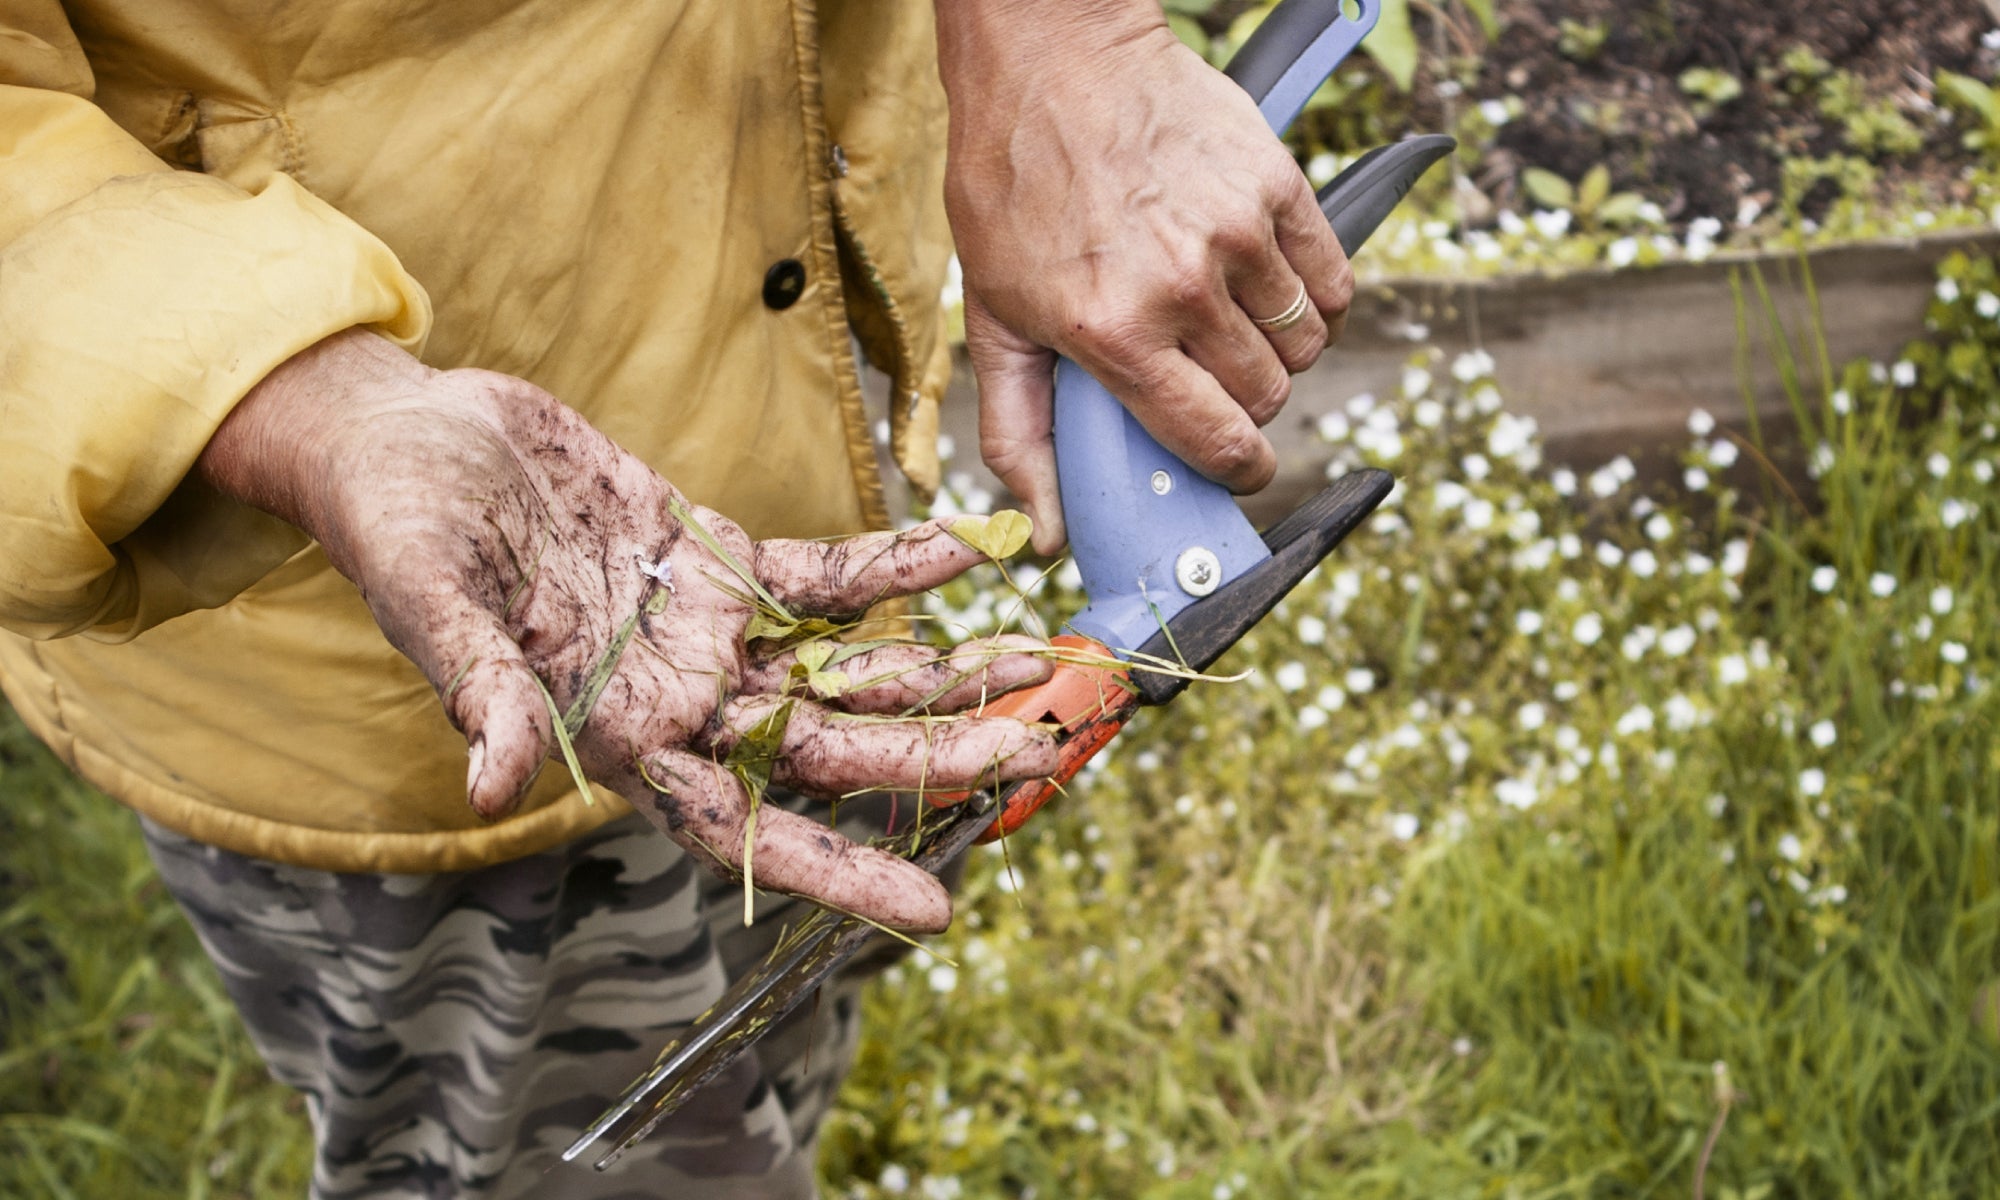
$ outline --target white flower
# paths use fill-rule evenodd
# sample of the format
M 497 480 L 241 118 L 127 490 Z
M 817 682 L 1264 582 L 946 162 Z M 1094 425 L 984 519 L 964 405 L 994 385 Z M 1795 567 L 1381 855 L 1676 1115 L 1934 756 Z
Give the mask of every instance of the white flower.
M 1981 291 L 1975 299 L 1975 311 L 1983 318 L 1991 320 L 2000 317 L 2000 297 L 1989 291 Z
M 919 1187 L 923 1200 L 961 1200 L 963 1190 L 961 1182 L 955 1174 L 944 1176 L 927 1176 Z M 1079 1118 L 1079 1129 L 1083 1119 Z M 1091 1123 L 1094 1130 L 1094 1117 Z
M 1941 503 L 1939 511 L 1941 523 L 1945 529 L 1953 529 L 1971 518 L 1974 511 L 1970 505 L 1956 498 L 1949 498 Z
M 1389 819 L 1390 832 L 1397 840 L 1407 841 L 1416 836 L 1422 824 L 1415 814 L 1400 812 L 1391 815 Z
M 1621 548 L 1610 542 L 1599 542 L 1595 552 L 1595 557 L 1600 564 L 1607 568 L 1617 567 L 1624 559 L 1624 553 Z
M 1565 210 L 1538 210 L 1529 218 L 1535 229 L 1544 239 L 1553 240 L 1562 237 L 1569 230 L 1571 223 L 1571 214 Z
M 1357 420 L 1366 419 L 1376 410 L 1377 400 L 1372 392 L 1363 392 L 1349 398 L 1345 405 L 1347 414 Z
M 1944 585 L 1938 585 L 1932 589 L 1929 599 L 1929 605 L 1933 613 L 1939 616 L 1946 616 L 1954 609 L 1955 597 L 1951 587 Z
M 1344 680 L 1346 690 L 1349 694 L 1360 695 L 1372 692 L 1377 684 L 1374 673 L 1369 668 L 1352 668 L 1346 672 Z
M 1967 648 L 1960 642 L 1948 640 L 1941 645 L 1940 654 L 1944 661 L 1955 665 L 1962 664 L 1967 660 L 1968 654 Z
M 1823 719 L 1814 723 L 1809 730 L 1809 738 L 1816 747 L 1824 749 L 1833 745 L 1837 739 L 1837 731 L 1832 721 L 1827 719 Z
M 1739 458 L 1739 449 L 1735 442 L 1724 439 L 1719 439 L 1709 444 L 1706 449 L 1708 460 L 1716 468 L 1725 470 L 1734 465 Z
M 1515 617 L 1515 627 L 1522 636 L 1533 636 L 1542 629 L 1544 622 L 1541 612 L 1533 610 L 1520 610 Z
M 1884 572 L 1875 572 L 1870 576 L 1869 585 L 1871 593 L 1878 598 L 1885 598 L 1894 594 L 1898 585 L 1894 576 Z
M 1487 99 L 1480 102 L 1477 107 L 1482 118 L 1496 127 L 1506 124 L 1511 115 L 1504 101 L 1497 99 Z
M 1808 768 L 1800 773 L 1798 783 L 1799 789 L 1802 794 L 1808 796 L 1816 796 L 1822 794 L 1826 785 L 1826 777 L 1824 771 L 1818 768 Z
M 1413 406 L 1412 417 L 1414 423 L 1423 428 L 1435 428 L 1441 424 L 1445 413 L 1444 405 L 1434 399 L 1423 399 Z
M 1630 736 L 1636 733 L 1650 731 L 1654 727 L 1655 716 L 1651 708 L 1642 704 L 1633 707 L 1620 716 L 1615 725 L 1615 731 L 1621 736 Z
M 1546 722 L 1546 711 L 1543 705 L 1537 702 L 1531 702 L 1520 707 L 1517 711 L 1517 722 L 1523 731 L 1532 731 L 1540 728 Z
M 1994 480 L 1995 468 L 1990 460 L 1981 459 L 1974 462 L 1971 470 L 1976 481 L 1982 485 L 1989 484 Z
M 1843 389 L 1834 391 L 1829 398 L 1830 406 L 1835 414 L 1845 416 L 1852 412 L 1852 398 L 1849 392 Z
M 1491 463 L 1484 455 L 1473 453 L 1465 456 L 1461 461 L 1461 469 L 1466 478 L 1478 483 L 1484 480 L 1491 474 Z
M 1326 710 L 1316 705 L 1308 704 L 1299 710 L 1295 719 L 1299 728 L 1308 731 L 1322 727 L 1327 724 L 1329 718 Z
M 1715 568 L 1715 564 L 1713 560 L 1698 552 L 1690 552 L 1684 562 L 1684 569 L 1687 574 L 1697 576 L 1706 574 Z
M 1401 386 L 1402 394 L 1407 398 L 1414 399 L 1427 394 L 1432 382 L 1432 375 L 1428 370 L 1415 366 L 1406 366 L 1403 372 Z
M 1926 469 L 1933 478 L 1942 479 L 1949 474 L 1951 463 L 1950 459 L 1941 452 L 1933 452 L 1926 460 Z
M 1532 449 L 1534 439 L 1538 431 L 1537 423 L 1532 418 L 1503 413 L 1496 417 L 1489 432 L 1487 444 L 1488 451 L 1493 457 L 1501 459 L 1513 459 Z
M 1274 680 L 1281 689 L 1287 692 L 1295 692 L 1302 688 L 1307 681 L 1307 670 L 1303 663 L 1296 661 L 1289 661 L 1278 667 L 1274 674 Z
M 1710 483 L 1710 477 L 1704 469 L 1698 466 L 1689 466 L 1684 472 L 1684 484 L 1687 490 L 1694 492 L 1706 490 Z
M 1696 631 L 1690 625 L 1682 624 L 1666 630 L 1660 637 L 1659 645 L 1663 653 L 1669 657 L 1679 657 L 1691 650 L 1697 639 Z
M 1713 432 L 1716 423 L 1714 417 L 1707 410 L 1700 408 L 1694 408 L 1687 417 L 1687 427 L 1690 433 L 1699 438 L 1706 438 Z
M 931 967 L 927 976 L 928 985 L 933 992 L 942 994 L 951 992 L 957 986 L 958 976 L 956 969 L 949 964 L 939 963 Z
M 1628 567 L 1633 574 L 1641 578 L 1650 578 L 1656 574 L 1658 567 L 1658 561 L 1652 550 L 1641 548 L 1630 555 Z
M 1802 845 L 1798 837 L 1790 832 L 1780 836 L 1777 846 L 1777 850 L 1781 857 L 1791 862 L 1798 862 L 1802 856 Z M 1808 794 L 1817 794 L 1816 790 Z M 1823 779 L 1820 786 L 1823 787 Z
M 1463 520 L 1467 529 L 1476 531 L 1488 528 L 1492 525 L 1496 514 L 1496 509 L 1492 502 L 1483 498 L 1476 498 L 1465 505 Z
M 1509 236 L 1518 237 L 1522 236 L 1527 232 L 1528 226 L 1517 213 L 1510 209 L 1501 209 L 1496 218 L 1496 223 L 1503 233 Z
M 1644 530 L 1648 537 L 1656 541 L 1668 538 L 1673 533 L 1673 521 L 1664 513 L 1656 513 L 1645 522 Z
M 1697 723 L 1699 716 L 1699 708 L 1687 696 L 1677 693 L 1662 704 L 1669 729 L 1680 732 L 1691 730 Z
M 1731 654 L 1716 661 L 1716 674 L 1718 682 L 1725 686 L 1737 685 L 1747 681 L 1749 675 L 1748 664 L 1742 655 Z
M 1956 281 L 1947 277 L 1939 280 L 1936 285 L 1935 294 L 1939 301 L 1949 304 L 1958 300 L 1960 296 L 1960 290 Z
M 1347 700 L 1346 693 L 1336 685 L 1328 684 L 1322 687 L 1316 695 L 1314 701 L 1315 705 L 1329 712 L 1341 710 Z
M 1492 375 L 1496 365 L 1492 355 L 1483 349 L 1476 349 L 1459 355 L 1454 361 L 1451 370 L 1453 377 L 1462 383 L 1469 383 Z
M 1345 442 L 1351 434 L 1351 426 L 1345 414 L 1338 412 L 1330 412 L 1317 419 L 1316 428 L 1318 435 L 1324 440 L 1331 443 Z
M 1534 805 L 1538 799 L 1537 789 L 1531 780 L 1517 778 L 1506 778 L 1495 783 L 1495 796 L 1504 805 L 1517 809 L 1524 810 Z
M 1905 359 L 1896 362 L 1891 369 L 1891 378 L 1897 387 L 1906 388 L 1913 387 L 1917 380 L 1917 373 L 1915 364 L 1909 360 Z
M 1586 613 L 1578 618 L 1572 627 L 1572 637 L 1578 643 L 1586 646 L 1593 645 L 1601 639 L 1603 631 L 1602 619 L 1596 613 Z
M 1616 473 L 1606 467 L 1592 472 L 1589 478 L 1589 488 L 1592 493 L 1600 498 L 1609 498 L 1619 490 L 1621 483 Z
M 894 1194 L 901 1194 L 907 1191 L 910 1180 L 908 1171 L 899 1164 L 890 1164 L 884 1167 L 878 1179 L 878 1185 L 882 1190 Z
M 1577 477 L 1574 472 L 1567 468 L 1559 468 L 1551 473 L 1550 478 L 1551 485 L 1558 494 L 1565 497 L 1573 496 L 1577 489 Z
M 1627 236 L 1617 239 L 1608 245 L 1606 251 L 1606 260 L 1614 268 L 1622 268 L 1630 265 L 1638 258 L 1639 242 L 1635 237 Z
M 1838 583 L 1838 570 L 1830 565 L 1820 565 L 1813 570 L 1810 577 L 1810 585 L 1813 590 L 1821 594 L 1830 594 Z

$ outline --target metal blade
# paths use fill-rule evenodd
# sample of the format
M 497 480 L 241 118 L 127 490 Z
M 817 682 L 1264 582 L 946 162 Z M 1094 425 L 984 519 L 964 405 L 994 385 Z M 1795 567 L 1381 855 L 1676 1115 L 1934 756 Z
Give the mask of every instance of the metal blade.
M 598 1170 L 607 1169 L 753 1044 L 767 1028 L 783 1018 L 881 930 L 870 922 L 822 908 L 814 911 L 784 935 L 762 965 L 742 977 L 676 1041 L 667 1047 L 653 1068 L 639 1079 L 562 1154 L 565 1162 L 574 1161 L 600 1140 L 615 1139 L 614 1147 L 592 1165 Z M 936 874 L 965 852 L 991 826 L 1005 796 L 982 791 L 954 808 L 929 814 L 901 843 L 881 846 Z M 1027 784 L 1013 784 L 1007 794 Z

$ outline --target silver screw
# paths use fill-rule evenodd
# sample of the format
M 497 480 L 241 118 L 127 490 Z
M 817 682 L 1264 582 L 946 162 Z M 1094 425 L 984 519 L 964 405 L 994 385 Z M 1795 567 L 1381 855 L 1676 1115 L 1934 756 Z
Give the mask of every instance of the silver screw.
M 1172 490 L 1173 482 L 1171 475 L 1165 470 L 1161 469 L 1154 472 L 1151 477 L 1151 487 L 1156 494 L 1164 496 Z
M 1178 557 L 1175 567 L 1176 581 L 1183 591 L 1192 596 L 1202 597 L 1214 592 L 1222 580 L 1222 570 L 1217 556 L 1205 547 L 1195 546 L 1187 549 Z

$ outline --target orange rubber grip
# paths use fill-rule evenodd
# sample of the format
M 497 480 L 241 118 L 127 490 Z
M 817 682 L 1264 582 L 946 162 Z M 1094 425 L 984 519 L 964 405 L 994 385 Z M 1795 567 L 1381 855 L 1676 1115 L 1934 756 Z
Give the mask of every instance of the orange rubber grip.
M 1048 778 L 1020 782 L 1007 789 L 1001 813 L 980 840 L 986 842 L 1016 831 L 1099 751 L 1116 735 L 1139 705 L 1138 696 L 1126 682 L 1128 671 L 1100 642 L 1074 635 L 1059 635 L 1051 644 L 1074 655 L 1101 658 L 1103 662 L 1058 661 L 1050 678 L 1041 685 L 995 697 L 977 709 L 975 715 L 1011 717 L 1034 723 L 1054 723 L 1060 726 L 1058 769 Z M 962 802 L 969 792 L 932 794 L 931 803 L 942 806 Z

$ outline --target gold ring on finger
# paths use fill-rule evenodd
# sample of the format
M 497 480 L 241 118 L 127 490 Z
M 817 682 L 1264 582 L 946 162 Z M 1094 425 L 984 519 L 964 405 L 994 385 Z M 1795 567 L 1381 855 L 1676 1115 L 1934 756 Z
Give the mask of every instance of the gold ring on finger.
M 1253 323 L 1259 328 L 1268 332 L 1280 332 L 1290 328 L 1299 322 L 1310 308 L 1310 302 L 1307 289 L 1302 281 L 1297 298 L 1282 312 L 1274 316 L 1265 318 L 1252 317 Z

